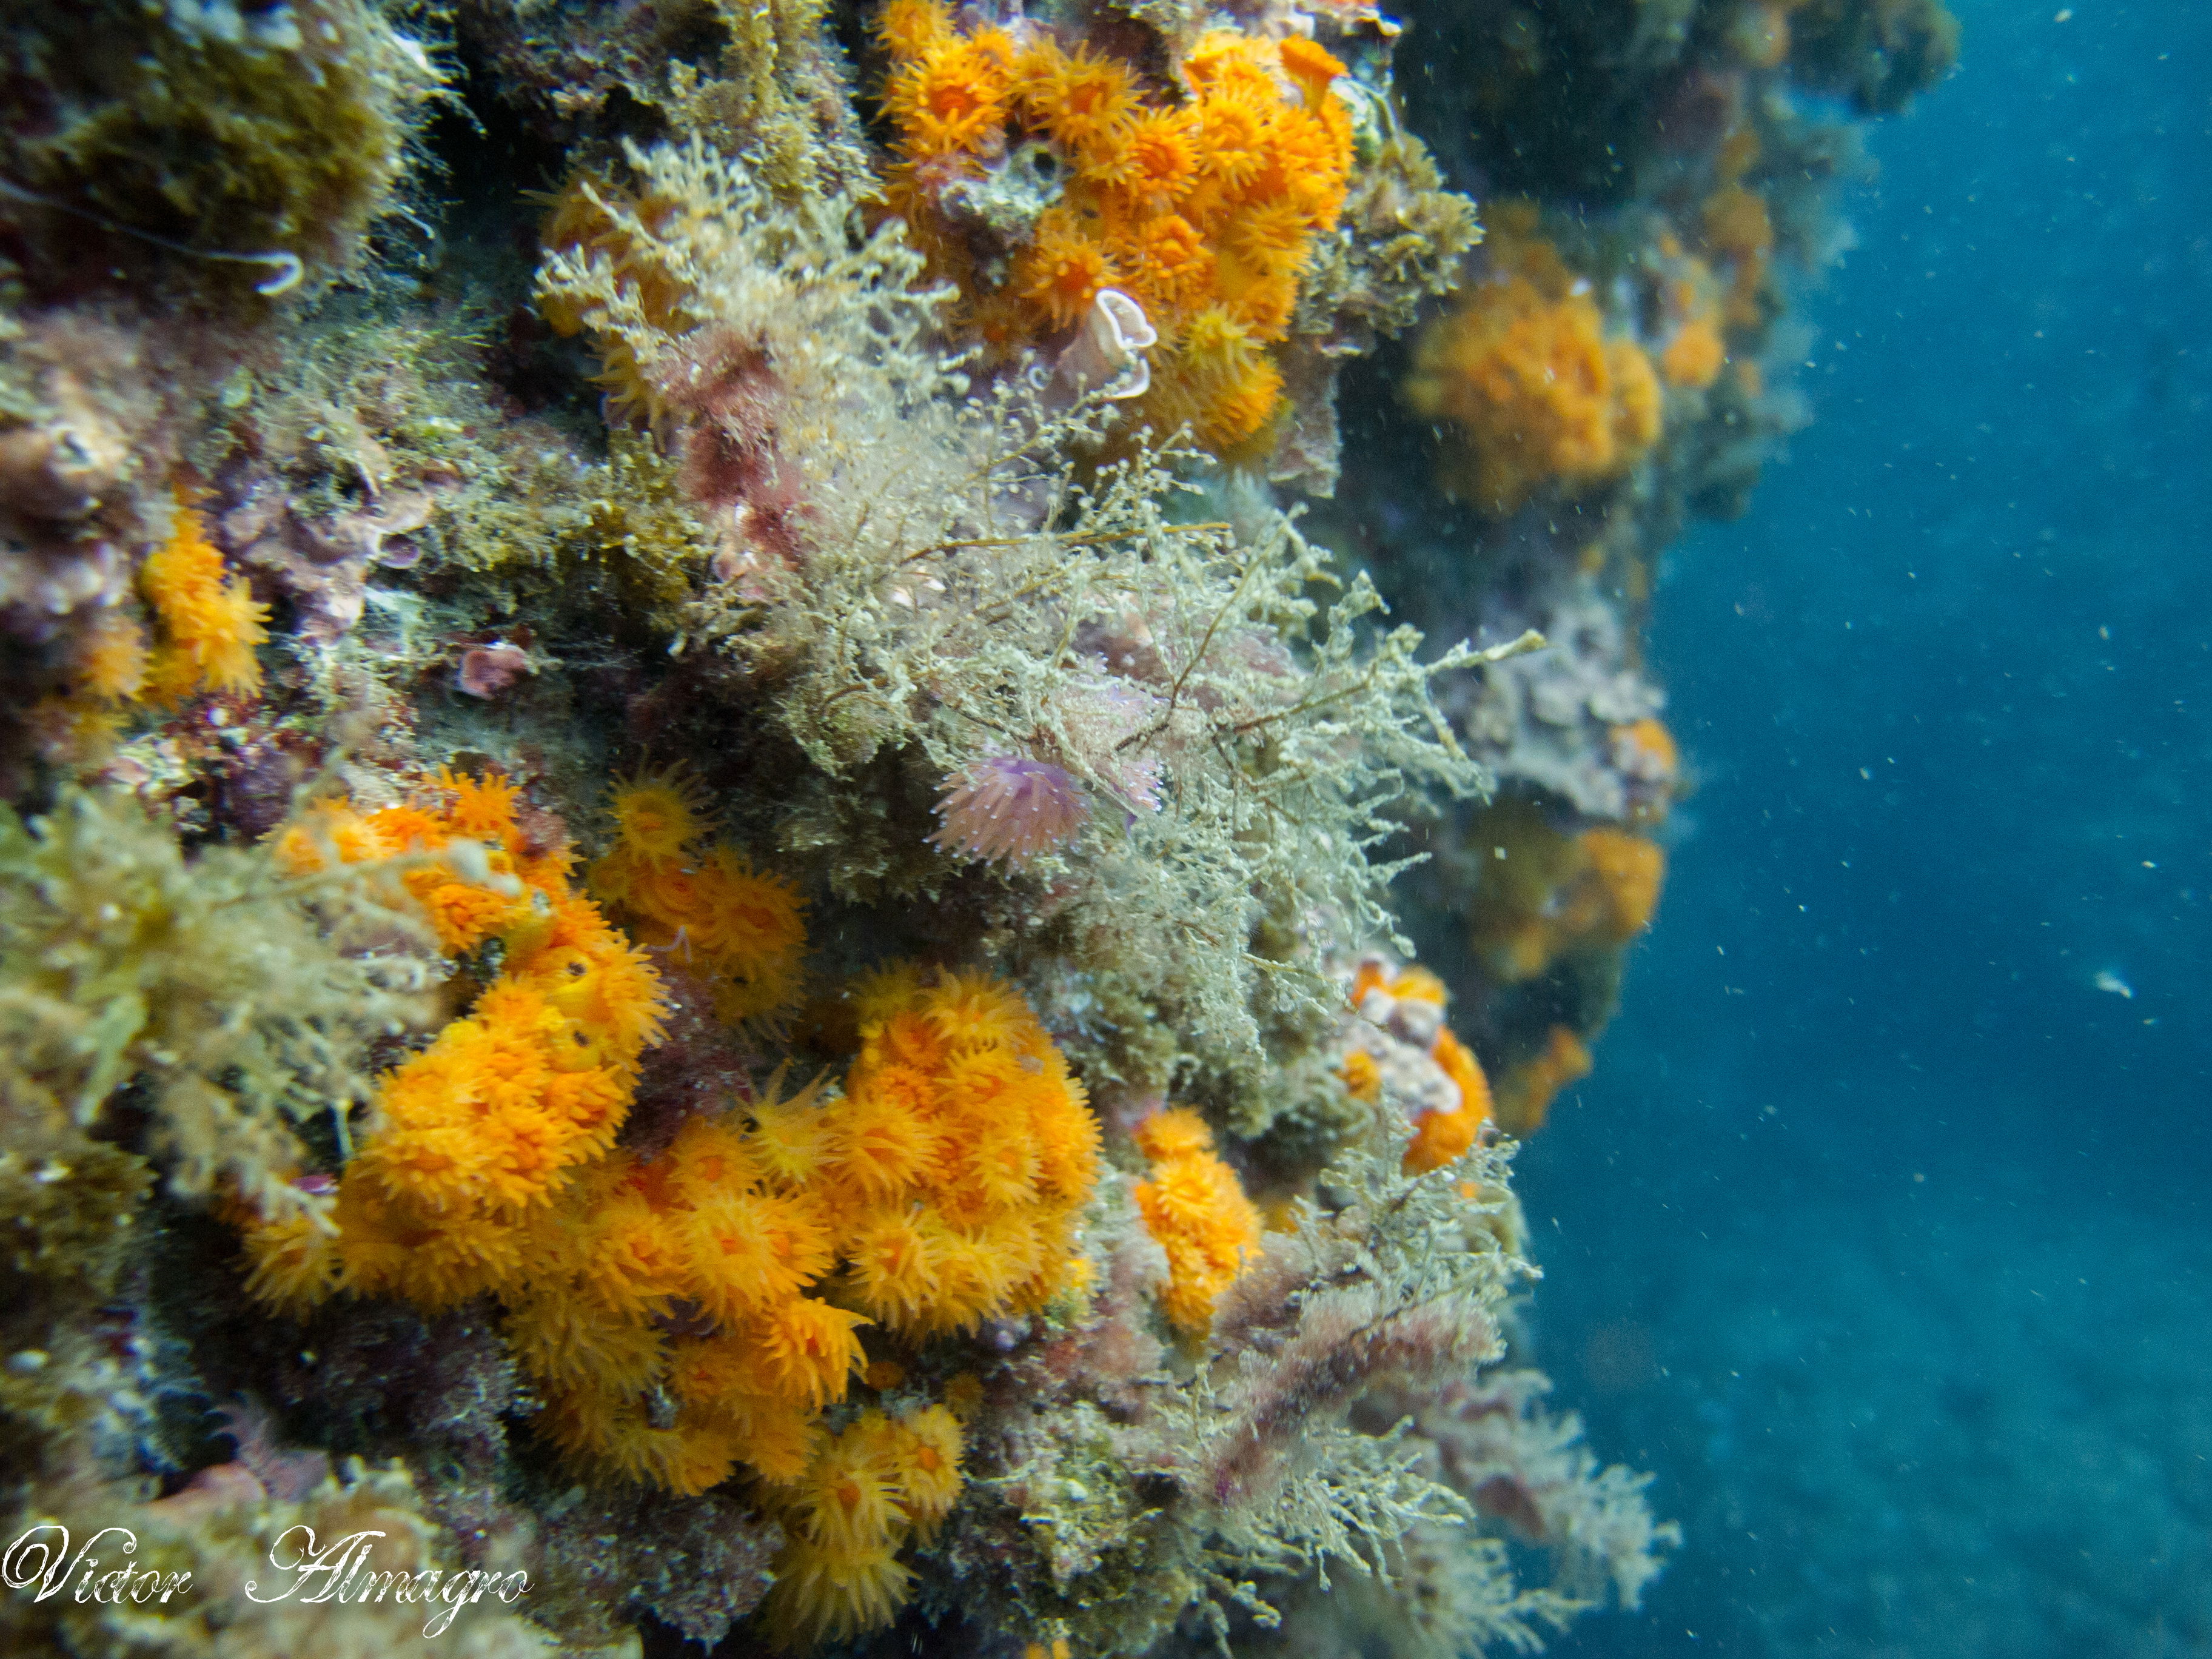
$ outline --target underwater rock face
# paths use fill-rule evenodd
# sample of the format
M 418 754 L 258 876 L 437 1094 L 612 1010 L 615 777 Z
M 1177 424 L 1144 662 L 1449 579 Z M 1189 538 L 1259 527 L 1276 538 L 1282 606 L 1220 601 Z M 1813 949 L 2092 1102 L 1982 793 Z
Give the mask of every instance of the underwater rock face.
M 1801 113 L 1793 86 L 1893 109 L 1956 51 L 1947 13 L 1857 1 L 1372 9 L 665 3 L 173 3 L 18 9 L 0 45 L 0 1529 L 126 1528 L 170 1594 L 73 1600 L 10 1578 L 0 1630 L 10 1651 L 635 1653 L 702 1644 L 1088 1655 L 1522 1650 L 1601 1605 L 1632 1607 L 1680 1538 L 1581 1442 L 1505 1305 L 1534 1274 L 1510 1156 L 1592 1054 L 1664 878 L 1663 823 L 1683 770 L 1638 639 L 1655 560 L 1690 512 L 1729 509 L 1802 410 L 1789 383 L 1790 285 L 1839 240 L 1820 187 L 1850 163 L 1854 128 Z M 247 1583 L 299 1529 L 367 1534 L 412 1599 L 259 1600 Z

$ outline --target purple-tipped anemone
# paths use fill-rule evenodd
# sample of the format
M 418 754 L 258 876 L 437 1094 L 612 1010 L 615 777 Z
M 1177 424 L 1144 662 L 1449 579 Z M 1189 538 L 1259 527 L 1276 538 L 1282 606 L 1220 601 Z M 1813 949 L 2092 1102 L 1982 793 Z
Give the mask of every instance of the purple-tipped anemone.
M 1018 868 L 1073 840 L 1089 814 L 1088 804 L 1078 781 L 1061 767 L 1020 757 L 1001 756 L 981 759 L 950 777 L 936 809 L 943 823 L 930 842 L 960 857 L 1006 861 Z

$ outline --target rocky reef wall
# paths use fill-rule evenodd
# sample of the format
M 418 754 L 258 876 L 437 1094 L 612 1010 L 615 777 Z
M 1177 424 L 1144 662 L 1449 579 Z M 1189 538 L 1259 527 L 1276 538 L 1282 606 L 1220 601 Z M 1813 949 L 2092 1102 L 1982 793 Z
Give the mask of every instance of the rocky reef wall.
M 1790 305 L 1842 241 L 1824 186 L 1855 166 L 1856 127 L 1939 76 L 1957 44 L 1941 7 L 1887 0 L 1598 0 L 1559 6 L 791 4 L 178 0 L 165 9 L 32 4 L 9 21 L 0 128 L 0 1422 L 11 1652 L 930 1651 L 1066 1656 L 1520 1650 L 1606 1605 L 1633 1607 L 1680 1536 L 1546 1399 L 1515 1311 L 1535 1273 L 1510 1158 L 1592 1054 L 1662 884 L 1667 813 L 1686 771 L 1640 646 L 1655 559 L 1692 513 L 1729 512 L 1803 414 Z M 317 1537 L 375 1539 L 372 1593 L 257 1590 Z M 66 1546 L 125 1528 L 137 1561 L 76 1595 Z

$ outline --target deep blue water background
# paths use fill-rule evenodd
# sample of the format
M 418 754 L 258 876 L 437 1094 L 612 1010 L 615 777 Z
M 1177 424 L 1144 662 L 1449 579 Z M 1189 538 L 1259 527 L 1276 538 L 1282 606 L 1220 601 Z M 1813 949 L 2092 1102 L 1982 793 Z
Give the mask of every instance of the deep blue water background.
M 1664 903 L 1589 1080 L 1522 1155 L 1522 1184 L 1548 1273 L 1535 1305 L 1540 1358 L 1588 1419 L 1600 1454 L 1656 1471 L 1656 1507 L 1685 1522 L 1688 1543 L 1641 1613 L 1591 1620 L 1554 1650 L 1583 1655 L 2154 1656 L 2212 1653 L 2212 9 L 2185 0 L 2135 4 L 1953 1 L 1967 28 L 1963 69 L 1871 141 L 1881 177 L 1844 202 L 1860 246 L 1801 312 L 1823 329 L 1805 376 L 1818 416 L 1740 523 L 1698 529 L 1663 572 L 1651 642 L 1695 775 Z

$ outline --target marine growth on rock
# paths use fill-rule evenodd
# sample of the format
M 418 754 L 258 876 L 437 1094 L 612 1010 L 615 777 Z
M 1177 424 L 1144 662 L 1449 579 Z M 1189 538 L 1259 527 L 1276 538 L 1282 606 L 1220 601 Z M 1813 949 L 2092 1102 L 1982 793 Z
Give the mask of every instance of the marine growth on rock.
M 1620 8 L 944 4 L 941 0 L 403 7 L 377 0 L 132 5 L 20 6 L 0 34 L 0 1528 L 121 1526 L 189 1589 L 149 1603 L 4 1591 L 0 1644 L 9 1653 L 641 1655 L 669 1648 L 1103 1658 L 1524 1651 L 1601 1605 L 1632 1607 L 1682 1539 L 1544 1400 L 1542 1324 L 1508 1313 L 1557 1241 L 1524 1224 L 1511 1158 L 1607 1053 L 1699 768 L 1642 647 L 1654 570 L 1691 514 L 1740 511 L 1765 458 L 1807 419 L 1789 314 L 1844 236 L 1826 191 L 1863 118 L 1899 106 L 1956 54 L 1956 26 L 1933 0 L 1691 0 Z M 448 1600 L 264 1603 L 252 1578 L 303 1527 Z

